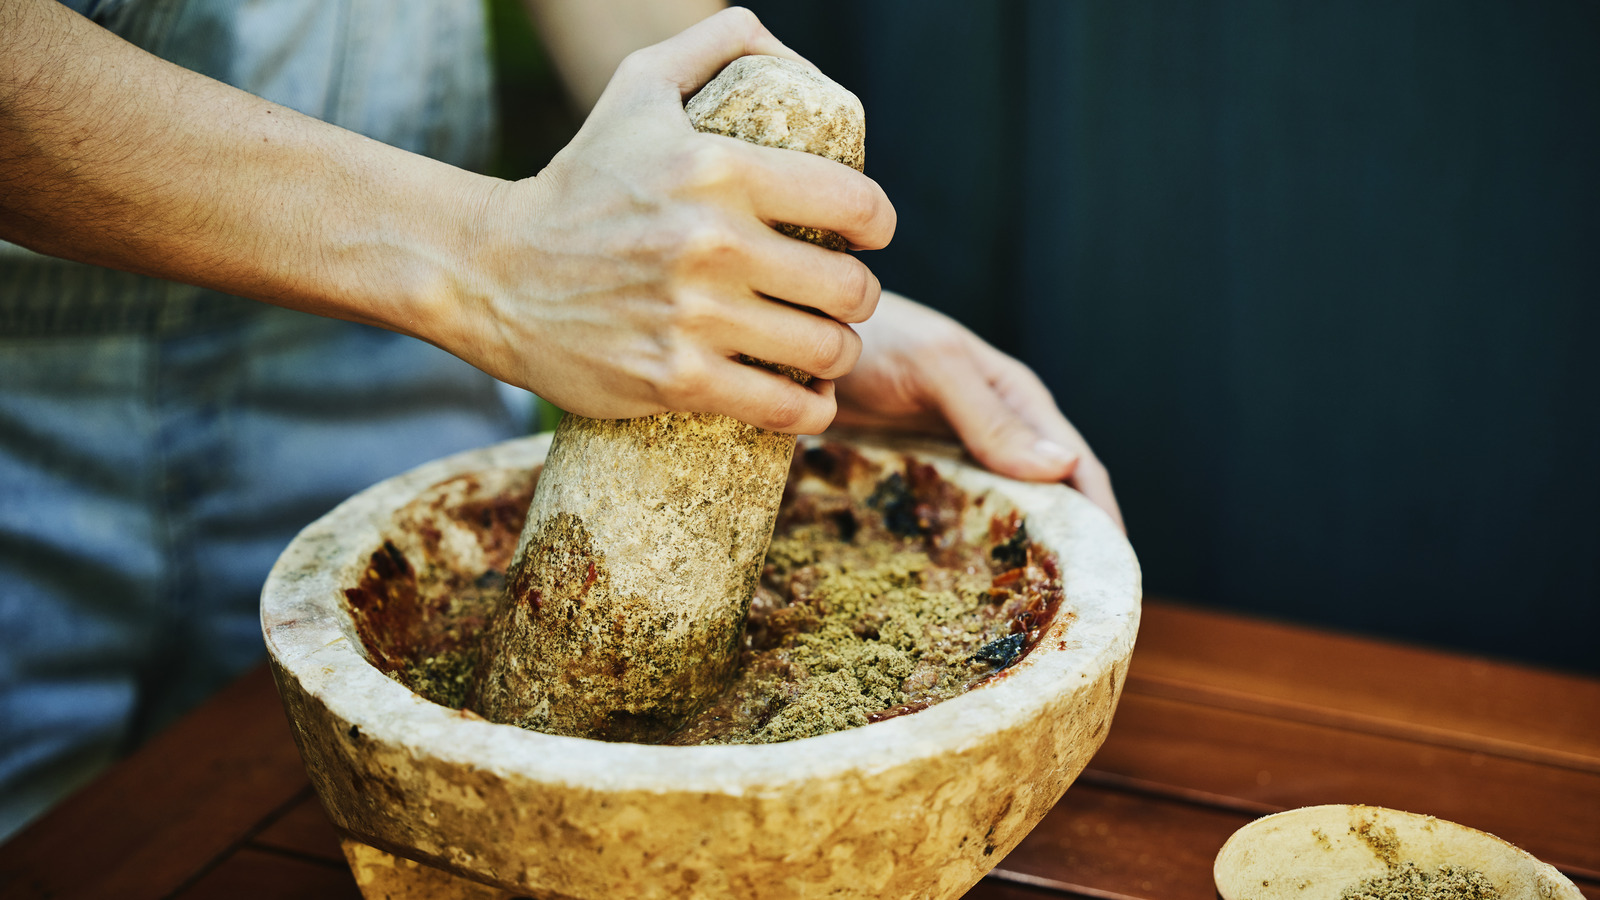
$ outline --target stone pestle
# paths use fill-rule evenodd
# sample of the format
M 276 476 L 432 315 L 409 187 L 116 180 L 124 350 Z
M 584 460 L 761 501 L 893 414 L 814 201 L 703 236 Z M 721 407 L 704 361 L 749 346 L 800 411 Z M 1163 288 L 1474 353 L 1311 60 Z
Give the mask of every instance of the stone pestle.
M 469 703 L 484 718 L 546 732 L 614 741 L 655 742 L 669 735 L 725 686 L 737 663 L 745 620 L 771 536 L 796 439 L 717 415 L 667 413 L 626 420 L 596 420 L 568 414 L 558 426 L 507 576 L 506 592 L 486 632 Z M 857 97 L 809 67 L 776 57 L 750 56 L 732 62 L 685 106 L 694 128 L 769 146 L 810 152 L 864 168 L 864 113 Z M 841 236 L 811 228 L 777 225 L 786 234 L 835 250 L 846 249 Z M 771 366 L 805 383 L 810 376 L 785 367 Z

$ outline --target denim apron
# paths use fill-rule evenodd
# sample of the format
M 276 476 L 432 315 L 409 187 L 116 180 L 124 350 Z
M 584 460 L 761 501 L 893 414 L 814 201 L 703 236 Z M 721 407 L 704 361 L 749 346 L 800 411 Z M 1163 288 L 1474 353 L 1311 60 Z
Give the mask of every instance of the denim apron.
M 494 381 L 437 348 L 382 330 L 291 312 L 202 289 L 48 258 L 0 243 L 0 839 L 263 656 L 256 602 L 265 573 L 297 530 L 353 492 L 430 458 L 512 436 L 519 425 Z M 79 0 L 68 5 L 139 46 L 195 71 L 390 144 L 466 167 L 478 167 L 491 144 L 492 124 L 483 7 L 472 0 Z

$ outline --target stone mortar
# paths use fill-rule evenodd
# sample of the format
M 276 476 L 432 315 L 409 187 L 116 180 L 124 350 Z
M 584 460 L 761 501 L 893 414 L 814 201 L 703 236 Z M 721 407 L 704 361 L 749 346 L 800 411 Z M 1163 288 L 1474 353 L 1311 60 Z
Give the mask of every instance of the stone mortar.
M 347 595 L 396 533 L 399 517 L 437 508 L 435 542 L 467 572 L 478 571 L 486 550 L 450 524 L 450 505 L 472 497 L 440 497 L 437 486 L 467 474 L 487 496 L 541 464 L 550 445 L 546 434 L 432 462 L 358 494 L 303 531 L 279 559 L 263 591 L 262 622 L 273 671 L 313 786 L 347 845 L 367 896 L 601 898 L 946 898 L 959 896 L 1015 846 L 1061 796 L 1103 741 L 1124 681 L 1139 618 L 1140 575 L 1132 550 L 1106 515 L 1066 486 L 1017 483 L 966 465 L 948 451 L 915 444 L 914 454 L 971 495 L 991 491 L 990 511 L 1007 504 L 1025 513 L 1030 537 L 1058 556 L 1065 593 L 1059 613 L 1030 653 L 991 683 L 918 713 L 815 738 L 768 745 L 674 747 L 605 742 L 533 732 L 427 702 L 387 676 L 367 657 Z M 868 460 L 894 461 L 912 445 L 853 444 Z

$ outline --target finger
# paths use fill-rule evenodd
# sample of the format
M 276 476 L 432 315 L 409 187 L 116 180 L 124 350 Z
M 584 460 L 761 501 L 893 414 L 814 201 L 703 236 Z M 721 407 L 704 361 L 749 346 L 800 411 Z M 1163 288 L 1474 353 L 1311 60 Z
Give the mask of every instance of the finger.
M 767 430 L 796 434 L 819 434 L 828 427 L 836 412 L 835 386 L 832 380 L 818 379 L 803 386 L 784 375 L 728 358 L 719 357 L 708 362 L 708 381 L 697 397 L 684 404 L 668 404 L 669 408 L 726 415 Z
M 974 349 L 977 365 L 1013 406 L 1039 429 L 1052 420 L 1066 421 L 1058 406 L 1052 393 L 1031 367 L 985 342 L 980 342 Z
M 816 311 L 839 322 L 858 323 L 868 320 L 876 309 L 881 293 L 881 283 L 866 265 L 849 254 L 832 251 L 784 235 L 754 220 L 708 207 L 700 207 L 699 214 L 687 218 L 677 228 L 676 242 L 670 247 L 676 279 L 704 296 L 729 296 L 729 290 L 776 299 L 790 305 Z
M 999 395 L 968 353 L 957 353 L 932 363 L 928 375 L 937 404 L 970 452 L 985 466 L 1001 474 L 1020 479 L 1036 481 L 1060 481 L 1072 476 L 1079 458 L 1062 447 L 1046 441 Z
M 734 6 L 709 17 L 671 38 L 632 54 L 623 64 L 631 73 L 635 67 L 658 74 L 675 85 L 681 99 L 686 99 L 712 79 L 730 62 L 746 55 L 770 55 L 784 57 L 814 68 L 812 64 L 774 37 L 749 10 Z
M 1067 481 L 1108 514 L 1121 530 L 1127 530 L 1112 488 L 1109 473 L 1082 436 L 1060 410 L 1048 388 L 1027 365 L 985 344 L 979 350 L 979 364 L 1006 402 L 1046 441 L 1079 459 L 1077 467 Z
M 845 402 L 841 402 L 832 424 L 842 426 L 859 426 L 878 430 L 913 433 L 947 438 L 955 435 L 947 419 L 938 410 L 927 410 L 911 413 L 887 415 L 867 410 L 852 408 Z
M 1090 456 L 1083 459 L 1073 476 L 1068 482 L 1109 515 L 1118 528 L 1126 533 L 1126 525 L 1113 491 L 1109 473 L 1096 457 Z
M 769 228 L 755 227 L 748 236 L 749 270 L 746 274 L 750 287 L 763 294 L 797 306 L 814 309 L 840 322 L 857 323 L 866 321 L 876 309 L 881 292 L 881 283 L 866 265 L 851 255 L 828 250 L 786 236 Z
M 1078 456 L 1078 464 L 1066 481 L 1108 514 L 1119 528 L 1125 531 L 1124 521 L 1112 487 L 1109 472 L 1074 426 L 1056 410 L 1052 420 L 1041 426 L 1035 426 L 1045 441 L 1064 448 L 1069 453 Z
M 856 249 L 879 249 L 889 244 L 897 226 L 897 213 L 882 188 L 872 179 L 843 164 L 824 157 L 788 149 L 765 147 L 718 135 L 705 134 L 704 139 L 732 142 L 730 157 L 737 160 L 755 214 L 770 225 L 784 223 L 832 231 L 841 235 Z
M 722 333 L 715 339 L 724 353 L 731 356 L 740 354 L 802 370 L 818 378 L 831 380 L 843 377 L 854 368 L 862 349 L 861 338 L 850 328 L 825 316 L 767 299 L 753 296 L 727 310 L 722 321 Z

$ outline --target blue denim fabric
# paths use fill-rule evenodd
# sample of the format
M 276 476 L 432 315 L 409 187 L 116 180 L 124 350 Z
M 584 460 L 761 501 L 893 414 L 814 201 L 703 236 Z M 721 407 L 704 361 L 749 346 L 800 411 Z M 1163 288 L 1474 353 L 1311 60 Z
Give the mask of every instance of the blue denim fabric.
M 380 330 L 281 310 L 209 291 L 56 260 L 0 243 L 0 839 L 263 656 L 257 609 L 260 586 L 275 557 L 301 527 L 355 491 L 430 458 L 507 438 L 522 429 L 493 380 L 433 346 Z M 79 0 L 71 5 L 135 43 L 191 68 L 398 146 L 468 166 L 478 162 L 491 136 L 482 6 L 470 0 Z
M 483 6 L 475 0 L 72 0 L 66 4 L 138 46 L 175 63 L 270 100 L 394 146 L 474 170 L 482 169 L 494 144 L 494 120 Z M 162 281 L 46 259 L 0 240 L 0 335 L 82 333 L 176 326 L 233 315 L 238 301 Z
M 179 65 L 299 111 L 398 147 L 469 168 L 481 167 L 491 146 L 492 108 L 489 104 L 488 42 L 482 0 L 69 0 L 66 4 L 134 44 Z
M 381 330 L 264 307 L 228 325 L 163 335 L 127 334 L 0 339 L 0 705 L 0 830 L 8 831 L 115 755 L 133 746 L 262 657 L 257 605 L 262 580 L 278 554 L 300 528 L 356 490 L 431 458 L 506 438 L 518 430 L 491 380 L 437 348 Z

